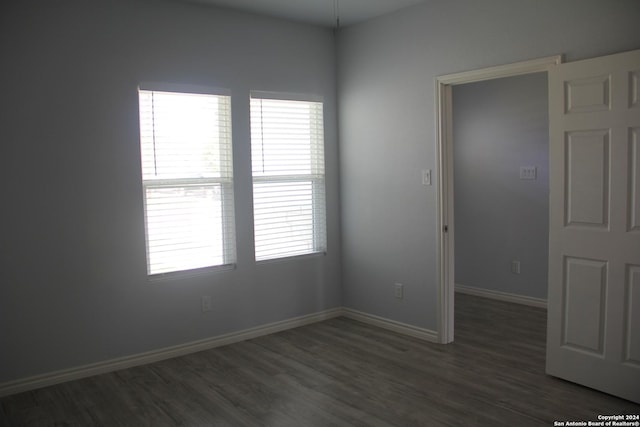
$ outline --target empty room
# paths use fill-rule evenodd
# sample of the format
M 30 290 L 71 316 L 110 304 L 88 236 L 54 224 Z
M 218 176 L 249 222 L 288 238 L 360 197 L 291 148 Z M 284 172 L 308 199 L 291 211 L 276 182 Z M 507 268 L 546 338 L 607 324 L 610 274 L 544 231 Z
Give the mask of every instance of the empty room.
M 4 0 L 0 6 L 0 416 L 1 426 L 205 426 L 277 426 L 640 425 L 640 1 L 630 0 Z

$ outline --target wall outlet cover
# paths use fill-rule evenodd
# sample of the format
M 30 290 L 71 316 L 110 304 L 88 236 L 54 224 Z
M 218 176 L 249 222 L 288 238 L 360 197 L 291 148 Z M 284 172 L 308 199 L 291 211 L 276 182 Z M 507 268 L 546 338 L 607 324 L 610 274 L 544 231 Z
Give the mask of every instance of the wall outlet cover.
M 395 283 L 394 286 L 394 294 L 396 298 L 401 299 L 403 298 L 403 285 L 399 283 Z
M 520 261 L 514 260 L 511 263 L 511 272 L 514 274 L 520 274 Z
M 212 310 L 212 301 L 211 296 L 202 296 L 201 301 L 202 308 L 202 312 L 207 312 Z

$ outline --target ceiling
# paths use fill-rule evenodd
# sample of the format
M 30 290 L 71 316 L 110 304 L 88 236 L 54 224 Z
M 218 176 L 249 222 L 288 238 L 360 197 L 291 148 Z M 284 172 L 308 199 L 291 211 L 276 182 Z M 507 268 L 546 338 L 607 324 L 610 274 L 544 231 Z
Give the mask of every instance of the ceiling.
M 413 5 L 423 2 L 425 0 L 187 0 L 194 2 L 224 7 L 302 22 L 321 26 L 336 27 L 336 5 L 341 26 L 348 26 Z

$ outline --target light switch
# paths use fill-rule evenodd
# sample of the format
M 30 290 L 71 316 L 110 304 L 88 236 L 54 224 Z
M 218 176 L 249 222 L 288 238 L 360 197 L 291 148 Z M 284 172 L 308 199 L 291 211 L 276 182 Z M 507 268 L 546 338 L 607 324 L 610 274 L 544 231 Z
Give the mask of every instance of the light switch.
M 535 166 L 521 166 L 520 169 L 520 179 L 523 180 L 536 180 L 537 178 L 537 167 Z
M 431 170 L 429 169 L 425 170 L 422 170 L 422 184 L 428 186 L 432 185 L 431 184 Z

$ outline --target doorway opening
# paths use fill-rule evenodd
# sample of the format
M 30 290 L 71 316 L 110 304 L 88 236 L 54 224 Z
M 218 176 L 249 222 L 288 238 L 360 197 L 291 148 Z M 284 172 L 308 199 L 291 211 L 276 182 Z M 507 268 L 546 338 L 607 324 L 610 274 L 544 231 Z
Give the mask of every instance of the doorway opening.
M 439 258 L 438 267 L 439 293 L 438 338 L 441 343 L 448 343 L 454 341 L 454 311 L 455 275 L 455 242 L 454 189 L 453 185 L 455 177 L 454 168 L 453 99 L 453 87 L 464 84 L 537 73 L 547 73 L 550 68 L 561 63 L 560 55 L 529 61 L 438 77 L 436 81 L 436 110 L 438 165 L 439 185 L 438 189 L 439 221 Z M 522 172 L 525 179 L 531 172 L 530 165 L 521 165 L 525 168 Z M 516 262 L 511 265 L 511 271 L 519 271 L 520 265 Z M 499 295 L 501 291 L 494 291 L 494 295 Z M 520 261 L 515 258 L 511 261 Z

